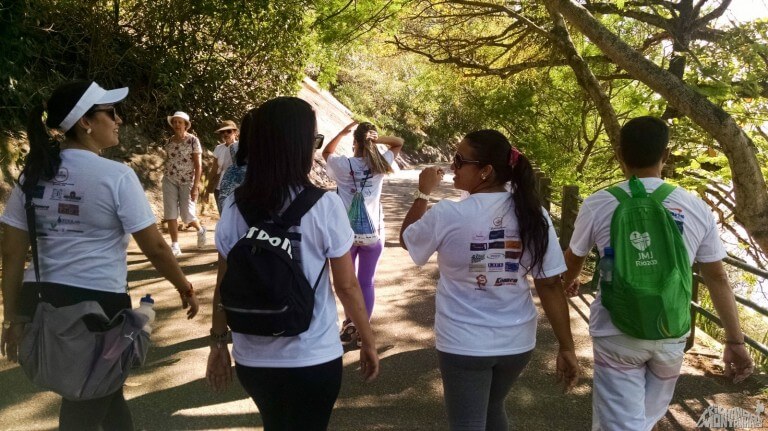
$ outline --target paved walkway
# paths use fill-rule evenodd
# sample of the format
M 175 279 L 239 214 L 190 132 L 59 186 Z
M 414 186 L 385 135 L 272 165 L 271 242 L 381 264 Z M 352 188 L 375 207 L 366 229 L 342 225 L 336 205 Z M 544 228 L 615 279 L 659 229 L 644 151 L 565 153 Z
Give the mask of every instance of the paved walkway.
M 386 245 L 377 276 L 377 301 L 373 321 L 379 345 L 382 373 L 377 381 L 365 385 L 358 377 L 358 356 L 356 350 L 344 354 L 344 381 L 330 425 L 330 430 L 445 430 L 447 426 L 441 400 L 442 391 L 433 340 L 434 289 L 438 275 L 434 258 L 425 267 L 416 267 L 396 242 L 397 231 L 411 202 L 410 194 L 415 188 L 414 173 L 402 172 L 386 181 L 383 198 L 388 228 Z M 179 260 L 196 289 L 203 304 L 201 312 L 192 322 L 184 320 L 175 291 L 153 270 L 145 257 L 134 247 L 129 250 L 130 290 L 134 299 L 151 292 L 156 299 L 157 321 L 147 365 L 138 370 L 127 380 L 126 393 L 138 430 L 262 429 L 256 407 L 236 383 L 224 394 L 214 394 L 207 389 L 203 380 L 208 349 L 207 342 L 217 254 L 212 244 L 201 251 L 194 249 L 195 233 L 180 234 L 184 253 Z M 573 394 L 563 395 L 554 383 L 554 356 L 557 346 L 546 318 L 540 317 L 537 348 L 530 364 L 508 398 L 507 407 L 517 430 L 589 430 L 591 414 L 591 345 L 584 318 L 588 313 L 586 306 L 577 299 L 571 311 L 571 319 L 579 357 L 585 374 Z M 736 406 L 753 411 L 757 399 L 766 399 L 756 378 L 738 386 L 712 374 L 714 352 L 696 347 L 687 357 L 686 366 L 670 412 L 660 425 L 661 430 L 691 429 L 709 403 L 727 407 Z M 59 399 L 51 393 L 40 392 L 28 382 L 18 367 L 0 359 L 0 430 L 49 430 L 56 428 Z M 458 196 L 447 181 L 437 193 L 443 197 Z

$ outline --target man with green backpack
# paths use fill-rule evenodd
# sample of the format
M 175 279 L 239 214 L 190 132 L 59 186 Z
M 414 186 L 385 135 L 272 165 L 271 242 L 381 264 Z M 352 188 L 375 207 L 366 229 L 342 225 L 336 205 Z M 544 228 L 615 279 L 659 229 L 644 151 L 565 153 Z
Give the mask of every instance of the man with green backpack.
M 587 197 L 576 219 L 573 237 L 565 256 L 568 270 L 564 276 L 564 285 L 572 292 L 578 285 L 578 277 L 591 247 L 596 244 L 601 256 L 599 293 L 590 307 L 590 334 L 593 339 L 594 367 L 593 394 L 593 430 L 650 430 L 667 411 L 682 364 L 686 339 L 690 331 L 691 267 L 696 260 L 726 332 L 726 344 L 723 357 L 726 375 L 733 376 L 737 383 L 752 373 L 752 361 L 746 350 L 733 295 L 721 261 L 726 255 L 711 210 L 698 197 L 664 182 L 661 178 L 661 170 L 668 156 L 669 129 L 665 122 L 655 117 L 640 117 L 628 121 L 621 129 L 619 156 L 629 180 Z

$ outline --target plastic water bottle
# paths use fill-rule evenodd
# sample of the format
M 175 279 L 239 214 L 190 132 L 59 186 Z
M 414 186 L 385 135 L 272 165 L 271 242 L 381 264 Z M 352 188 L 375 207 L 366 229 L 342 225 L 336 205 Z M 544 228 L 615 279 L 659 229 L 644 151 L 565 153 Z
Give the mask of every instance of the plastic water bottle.
M 604 254 L 599 263 L 599 269 L 601 282 L 608 283 L 612 283 L 612 279 L 614 263 L 614 250 L 610 247 L 604 247 Z
M 155 312 L 153 308 L 154 304 L 154 300 L 152 299 L 150 294 L 148 294 L 140 299 L 140 306 L 135 310 L 137 313 L 144 314 L 148 319 L 146 324 L 142 329 L 148 333 L 151 333 L 152 329 L 151 325 L 155 318 Z

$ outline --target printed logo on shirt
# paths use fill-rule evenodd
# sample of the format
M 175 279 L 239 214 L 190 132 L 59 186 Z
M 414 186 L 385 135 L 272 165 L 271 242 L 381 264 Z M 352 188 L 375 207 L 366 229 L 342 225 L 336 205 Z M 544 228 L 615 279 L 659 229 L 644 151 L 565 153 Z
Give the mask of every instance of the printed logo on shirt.
M 82 197 L 77 195 L 75 191 L 70 191 L 69 194 L 64 194 L 63 197 L 65 200 L 74 201 L 79 201 L 83 198 Z
M 684 225 L 685 217 L 681 208 L 668 208 L 668 210 L 672 216 L 672 217 L 680 232 L 682 235 L 684 232 Z
M 60 215 L 57 220 L 57 224 L 66 225 L 79 225 L 81 222 L 78 220 L 63 218 Z
M 505 241 L 505 247 L 503 248 L 512 249 L 521 249 L 521 242 L 518 240 L 507 240 L 509 241 Z
M 53 187 L 50 199 L 53 200 L 62 200 L 64 192 L 64 189 L 54 188 Z
M 61 167 L 58 171 L 56 175 L 54 176 L 53 181 L 54 184 L 61 184 L 65 183 L 68 179 L 68 172 L 67 168 Z
M 508 259 L 519 259 L 521 255 L 521 251 L 512 251 L 509 250 L 505 251 L 505 258 Z
M 515 278 L 506 278 L 498 277 L 494 283 L 494 286 L 517 285 L 517 279 Z
M 497 217 L 493 219 L 493 223 L 492 221 L 494 227 L 498 228 L 503 226 L 503 217 Z
M 502 262 L 492 262 L 487 264 L 488 270 L 488 272 L 500 272 L 504 270 L 504 263 Z
M 475 232 L 472 237 L 472 241 L 477 242 L 481 241 L 485 241 L 485 234 L 481 232 Z
M 505 247 L 505 242 L 503 241 L 496 241 L 488 243 L 488 248 L 491 249 L 504 249 Z
M 469 267 L 469 272 L 476 273 L 480 272 L 484 273 L 486 272 L 486 268 L 485 264 L 470 264 Z
M 471 263 L 476 263 L 481 262 L 486 259 L 486 255 L 482 253 L 477 253 L 479 254 L 473 254 L 471 257 Z
M 504 269 L 505 272 L 517 272 L 519 269 L 519 263 L 515 262 L 505 262 Z
M 504 238 L 504 230 L 494 230 L 489 232 L 489 240 L 500 239 Z
M 58 205 L 58 212 L 59 214 L 63 214 L 75 216 L 79 216 L 79 206 L 74 204 L 60 203 Z
M 487 250 L 488 246 L 486 243 L 471 243 L 470 246 L 470 250 L 473 251 L 482 251 Z
M 486 290 L 485 287 L 487 283 L 487 278 L 486 276 L 481 274 L 476 277 L 476 281 L 478 288 L 477 286 L 476 290 Z
M 520 236 L 518 231 L 514 229 L 505 229 L 505 238 L 519 238 Z
M 36 185 L 33 190 L 32 194 L 32 198 L 42 199 L 44 198 L 45 186 L 40 185 Z
M 496 260 L 503 259 L 504 257 L 504 253 L 498 252 L 494 253 L 489 253 L 487 254 L 487 258 L 490 260 Z

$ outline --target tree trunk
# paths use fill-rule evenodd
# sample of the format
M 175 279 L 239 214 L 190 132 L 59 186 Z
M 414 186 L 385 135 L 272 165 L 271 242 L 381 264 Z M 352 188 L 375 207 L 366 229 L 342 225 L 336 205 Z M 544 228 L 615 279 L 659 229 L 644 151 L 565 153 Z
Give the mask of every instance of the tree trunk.
M 756 155 L 756 148 L 750 139 L 729 114 L 692 89 L 679 79 L 650 61 L 607 29 L 585 9 L 571 0 L 547 0 L 573 25 L 599 47 L 604 54 L 634 77 L 665 98 L 669 104 L 688 117 L 719 142 L 730 164 L 736 200 L 735 218 L 754 239 L 764 253 L 768 254 L 768 191 Z

